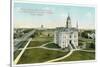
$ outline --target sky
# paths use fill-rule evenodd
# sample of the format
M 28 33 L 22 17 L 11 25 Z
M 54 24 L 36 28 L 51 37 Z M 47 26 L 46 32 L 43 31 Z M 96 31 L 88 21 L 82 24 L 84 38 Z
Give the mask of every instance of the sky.
M 27 3 L 14 3 L 13 14 L 14 29 L 15 28 L 38 28 L 42 26 L 40 25 L 44 25 L 45 28 L 52 28 L 61 27 L 65 27 L 66 22 L 68 15 L 69 15 L 71 19 L 71 23 L 73 27 L 76 27 L 77 22 L 78 22 L 78 26 L 79 28 L 88 29 L 94 29 L 95 27 L 95 8 L 93 7 L 88 7 L 84 6 L 86 7 L 80 6 L 75 6 L 71 5 L 73 6 L 63 5 L 57 5 L 43 4 Z

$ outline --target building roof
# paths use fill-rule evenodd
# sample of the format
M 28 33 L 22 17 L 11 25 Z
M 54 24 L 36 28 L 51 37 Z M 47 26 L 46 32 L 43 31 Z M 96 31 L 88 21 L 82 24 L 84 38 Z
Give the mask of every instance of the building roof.
M 72 32 L 77 31 L 78 31 L 78 29 L 73 27 L 71 28 L 62 27 L 58 27 L 57 26 L 56 31 L 61 32 L 67 32 L 71 31 L 69 32 L 74 31 Z

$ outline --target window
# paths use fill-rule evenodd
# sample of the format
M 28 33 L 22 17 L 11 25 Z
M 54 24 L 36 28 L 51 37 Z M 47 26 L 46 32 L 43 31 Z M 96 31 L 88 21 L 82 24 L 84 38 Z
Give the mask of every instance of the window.
M 71 39 L 71 34 L 70 37 Z
M 76 37 L 76 35 L 73 36 Z

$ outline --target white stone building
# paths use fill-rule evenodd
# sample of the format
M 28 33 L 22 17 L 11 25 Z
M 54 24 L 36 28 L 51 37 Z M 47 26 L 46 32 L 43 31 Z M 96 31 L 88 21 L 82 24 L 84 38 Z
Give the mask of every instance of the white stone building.
M 69 15 L 67 18 L 66 25 L 66 27 L 57 27 L 55 32 L 54 35 L 54 43 L 58 44 L 61 48 L 69 48 L 73 49 L 77 48 L 78 44 L 78 24 L 76 28 L 72 27 L 71 24 L 71 20 Z

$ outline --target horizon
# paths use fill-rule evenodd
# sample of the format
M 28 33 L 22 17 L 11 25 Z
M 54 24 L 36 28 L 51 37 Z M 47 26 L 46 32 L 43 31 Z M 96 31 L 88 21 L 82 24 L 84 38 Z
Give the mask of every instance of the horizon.
M 76 6 L 60 5 L 54 5 L 40 4 L 24 3 L 15 3 L 14 8 L 13 14 L 14 20 L 14 28 L 40 28 L 42 24 L 43 25 L 44 25 L 45 28 L 52 28 L 61 27 L 65 27 L 68 14 L 69 13 L 70 15 L 72 27 L 76 27 L 77 21 L 78 23 L 79 30 L 80 28 L 83 29 L 95 29 L 95 9 L 94 7 L 90 7 Z
M 16 29 L 41 29 L 41 27 L 37 28 L 31 28 L 33 27 L 29 28 L 25 28 L 24 27 L 20 28 L 13 28 Z M 95 28 L 93 29 L 82 28 L 78 28 L 78 30 L 95 30 Z M 42 28 L 45 29 L 57 29 L 55 28 Z M 72 26 L 72 28 L 73 28 L 73 27 Z

